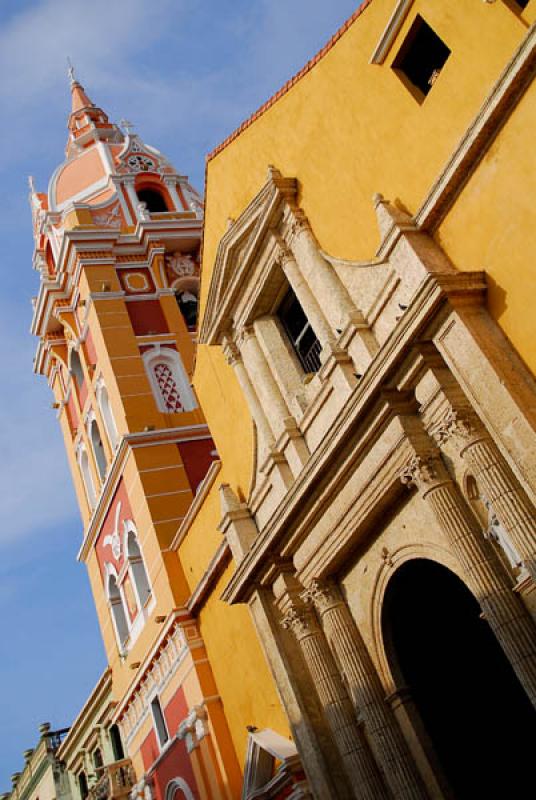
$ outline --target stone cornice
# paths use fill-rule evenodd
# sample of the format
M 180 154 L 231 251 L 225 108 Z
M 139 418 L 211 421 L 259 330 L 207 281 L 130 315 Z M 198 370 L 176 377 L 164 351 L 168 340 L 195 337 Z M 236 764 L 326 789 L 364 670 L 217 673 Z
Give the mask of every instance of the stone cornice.
M 231 557 L 231 551 L 228 542 L 224 539 L 217 549 L 202 577 L 192 592 L 186 606 L 188 610 L 193 616 L 197 616 L 207 597 L 210 593 L 215 583 L 229 562 Z
M 220 343 L 222 337 L 229 325 L 232 309 L 242 295 L 259 247 L 269 230 L 278 224 L 282 216 L 285 201 L 295 208 L 295 200 L 297 189 L 297 181 L 293 178 L 283 177 L 275 167 L 270 167 L 266 183 L 240 216 L 230 227 L 223 236 L 219 244 L 199 334 L 199 343 L 204 344 L 213 344 Z
M 256 540 L 247 555 L 237 568 L 222 597 L 229 603 L 242 601 L 246 598 L 255 575 L 261 568 L 272 548 L 286 538 L 287 542 L 291 535 L 296 516 L 306 507 L 306 500 L 316 486 L 323 482 L 326 475 L 336 471 L 335 467 L 347 442 L 359 436 L 359 429 L 364 420 L 381 398 L 381 393 L 391 377 L 419 338 L 420 333 L 440 312 L 448 300 L 455 302 L 463 297 L 465 302 L 480 306 L 484 299 L 485 286 L 484 273 L 460 273 L 429 275 L 416 293 L 407 310 L 373 360 L 363 378 L 352 392 L 323 442 L 311 456 L 305 467 L 272 515 L 269 523 Z M 384 406 L 384 420 L 388 419 Z M 366 425 L 372 426 L 369 418 Z

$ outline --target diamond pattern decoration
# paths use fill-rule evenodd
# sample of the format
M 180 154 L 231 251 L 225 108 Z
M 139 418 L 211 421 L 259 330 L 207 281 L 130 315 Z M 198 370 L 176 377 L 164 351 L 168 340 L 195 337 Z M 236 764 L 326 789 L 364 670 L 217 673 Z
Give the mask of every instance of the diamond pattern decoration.
M 154 366 L 154 371 L 157 381 L 164 403 L 167 412 L 173 413 L 182 412 L 183 408 L 180 398 L 179 392 L 170 367 L 164 363 L 159 363 Z

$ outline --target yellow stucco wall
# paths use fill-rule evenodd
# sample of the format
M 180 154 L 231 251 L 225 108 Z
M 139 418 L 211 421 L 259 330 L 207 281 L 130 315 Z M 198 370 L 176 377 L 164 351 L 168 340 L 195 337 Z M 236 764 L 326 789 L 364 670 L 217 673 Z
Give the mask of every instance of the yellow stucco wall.
M 374 256 L 380 239 L 371 198 L 377 191 L 415 214 L 527 30 L 527 23 L 536 18 L 536 0 L 521 14 L 514 14 L 505 2 L 490 4 L 469 1 L 416 0 L 383 65 L 370 65 L 370 58 L 394 8 L 394 0 L 373 0 L 332 49 L 289 91 L 208 162 L 206 212 L 202 271 L 202 312 L 206 301 L 219 242 L 231 218 L 236 219 L 264 185 L 269 164 L 299 181 L 299 200 L 324 251 L 346 259 L 365 260 Z M 534 227 L 529 224 L 531 194 L 515 193 L 534 171 L 534 149 L 530 143 L 535 118 L 533 98 L 527 97 L 482 163 L 436 236 L 459 269 L 485 269 L 490 277 L 490 310 L 527 363 L 533 363 L 534 318 L 525 299 L 535 282 L 527 254 L 533 252 Z M 218 598 L 232 572 L 230 566 L 201 613 L 202 632 L 222 698 L 233 698 L 226 712 L 240 759 L 245 746 L 244 723 L 266 725 L 282 732 L 285 724 L 265 661 L 254 651 L 249 655 L 249 639 L 241 634 L 247 608 L 226 608 Z M 224 465 L 217 482 L 228 481 L 241 496 L 247 496 L 253 462 L 253 442 L 250 415 L 242 392 L 219 347 L 199 346 L 193 381 Z M 390 67 L 417 13 L 422 15 L 451 50 L 451 56 L 424 102 L 419 104 Z M 214 529 L 220 515 L 214 493 L 180 549 L 187 580 L 194 585 L 220 540 Z M 259 688 L 252 699 L 244 682 L 253 668 Z M 500 224 L 505 196 L 510 209 L 508 228 Z M 514 256 L 508 248 L 513 237 L 520 248 Z M 240 668 L 242 658 L 249 664 L 242 678 Z
M 230 218 L 237 218 L 265 183 L 268 164 L 273 164 L 286 176 L 299 178 L 299 203 L 304 209 L 322 248 L 334 256 L 362 261 L 373 256 L 380 240 L 371 198 L 377 191 L 415 213 L 526 32 L 536 13 L 536 1 L 532 0 L 523 14 L 516 14 L 504 3 L 461 2 L 455 4 L 437 0 L 416 0 L 382 66 L 368 63 L 395 5 L 391 0 L 373 0 L 334 46 L 297 84 L 208 162 L 206 214 L 202 274 L 202 310 L 206 301 L 218 245 Z M 486 269 L 491 280 L 490 309 L 527 363 L 535 363 L 530 342 L 534 337 L 534 319 L 526 305 L 523 309 L 520 277 L 531 269 L 521 253 L 530 252 L 529 197 L 515 199 L 521 210 L 498 250 L 489 245 L 496 238 L 500 206 L 478 214 L 483 181 L 488 182 L 487 197 L 491 203 L 506 189 L 512 194 L 522 178 L 525 183 L 535 160 L 529 142 L 534 118 L 528 97 L 516 113 L 519 120 L 506 131 L 500 171 L 492 157 L 486 159 L 487 172 L 482 168 L 440 232 L 441 242 L 459 269 Z M 247 406 L 235 378 L 218 348 L 200 345 L 193 380 L 224 463 L 230 468 L 232 487 L 247 494 L 252 465 Z M 390 67 L 417 13 L 423 17 L 451 49 L 451 55 L 424 103 L 419 104 Z M 508 266 L 506 243 L 513 234 L 522 244 L 515 270 Z M 517 158 L 521 144 L 523 135 L 523 159 L 510 171 L 510 159 Z M 471 233 L 464 218 L 465 209 L 471 210 Z M 238 431 L 245 446 L 237 453 L 236 440 Z M 223 393 L 227 402 L 224 409 L 218 397 Z
M 536 273 L 533 263 L 533 255 L 536 251 L 536 233 L 534 201 L 535 168 L 534 135 L 536 116 L 536 91 L 533 86 L 522 100 L 508 124 L 501 132 L 482 161 L 439 230 L 436 238 L 459 269 L 485 269 L 488 283 L 488 308 L 531 370 L 536 373 L 536 320 L 530 299 L 536 297 Z
M 253 627 L 249 609 L 244 605 L 230 606 L 219 599 L 235 568 L 230 565 L 217 583 L 211 596 L 200 614 L 200 629 L 207 651 L 213 672 L 224 706 L 227 721 L 240 765 L 244 764 L 248 736 L 247 725 L 254 725 L 261 729 L 269 728 L 285 736 L 289 735 L 289 728 L 268 665 Z

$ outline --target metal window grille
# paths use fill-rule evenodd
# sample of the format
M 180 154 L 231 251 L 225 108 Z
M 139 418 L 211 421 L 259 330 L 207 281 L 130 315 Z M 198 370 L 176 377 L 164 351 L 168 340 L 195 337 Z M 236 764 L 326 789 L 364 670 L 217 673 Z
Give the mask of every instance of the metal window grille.
M 322 347 L 299 302 L 291 288 L 283 300 L 277 313 L 282 325 L 290 340 L 305 373 L 316 373 L 321 367 L 320 355 Z

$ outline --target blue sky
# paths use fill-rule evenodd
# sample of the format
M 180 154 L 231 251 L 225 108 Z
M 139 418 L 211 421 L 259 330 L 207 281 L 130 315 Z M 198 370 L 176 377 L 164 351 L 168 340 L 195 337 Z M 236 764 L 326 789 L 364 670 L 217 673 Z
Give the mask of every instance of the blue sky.
M 35 344 L 28 333 L 31 315 L 30 297 L 37 292 L 37 278 L 30 265 L 33 249 L 27 177 L 34 174 L 38 191 L 45 191 L 52 171 L 63 158 L 69 100 L 66 59 L 69 55 L 90 97 L 116 121 L 126 116 L 145 140 L 157 147 L 202 190 L 205 156 L 312 56 L 360 3 L 356 0 L 117 0 L 2 0 L 0 7 L 0 180 L 0 225 L 2 288 L 0 299 L 0 328 L 2 339 L 3 386 L 0 395 L 0 487 L 0 715 L 3 721 L 0 751 L 0 792 L 10 790 L 10 774 L 23 766 L 22 751 L 36 743 L 38 723 L 49 720 L 56 727 L 68 726 L 106 665 L 85 569 L 75 561 L 81 538 L 81 526 L 60 433 L 45 380 L 32 375 L 32 361 Z

